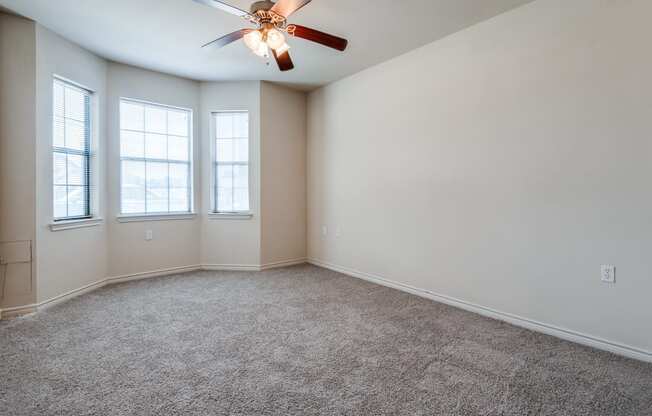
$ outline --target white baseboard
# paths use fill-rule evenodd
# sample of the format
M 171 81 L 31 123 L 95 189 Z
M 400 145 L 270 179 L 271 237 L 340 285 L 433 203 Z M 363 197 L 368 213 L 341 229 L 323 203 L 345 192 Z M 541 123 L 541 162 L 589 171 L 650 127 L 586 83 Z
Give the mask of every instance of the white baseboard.
M 261 271 L 278 268 L 286 267 L 303 264 L 307 263 L 307 258 L 299 258 L 297 259 L 287 260 L 268 263 L 261 265 L 260 268 Z
M 163 276 L 200 270 L 244 271 L 260 271 L 306 263 L 306 258 L 301 258 L 259 265 L 223 264 L 216 264 L 194 265 L 175 267 L 115 276 L 112 276 L 65 293 L 39 303 L 18 306 L 8 308 L 0 309 L 0 319 L 5 319 L 29 314 L 50 307 L 78 296 L 100 288 L 104 286 L 119 283 Z
M 606 340 L 593 336 L 526 318 L 468 302 L 401 283 L 375 275 L 355 270 L 316 259 L 308 259 L 308 263 L 354 277 L 399 290 L 442 303 L 514 325 L 579 344 L 614 353 L 623 356 L 647 362 L 652 362 L 652 352 L 640 349 L 619 343 Z
M 106 284 L 106 279 L 89 284 L 46 300 L 42 302 L 15 307 L 0 309 L 0 319 L 7 319 L 30 314 L 69 300 L 73 298 L 92 291 L 102 287 Z
M 114 284 L 131 281 L 163 276 L 194 271 L 203 269 L 201 265 L 190 265 L 188 266 L 184 266 L 161 269 L 151 271 L 108 277 L 106 280 L 107 284 Z
M 220 271 L 260 271 L 260 265 L 255 265 L 233 264 L 205 264 L 201 266 L 203 270 Z
M 195 265 L 191 266 L 183 266 L 125 275 L 111 277 L 89 284 L 38 303 L 14 307 L 6 308 L 0 310 L 0 319 L 7 319 L 25 315 L 46 309 L 60 303 L 64 302 L 81 295 L 95 290 L 108 285 L 129 281 L 164 276 L 174 274 L 187 272 L 201 269 L 201 265 Z
M 200 267 L 204 270 L 225 271 L 262 271 L 276 268 L 287 267 L 300 264 L 303 264 L 307 262 L 307 258 L 301 258 L 297 259 L 293 259 L 269 263 L 257 265 L 247 264 L 204 264 Z
M 33 313 L 37 311 L 38 305 L 36 304 L 30 304 L 26 305 L 5 308 L 0 311 L 0 319 L 9 319 L 29 314 Z
M 45 309 L 69 300 L 73 298 L 92 291 L 100 288 L 106 285 L 106 279 L 100 281 L 86 285 L 81 287 L 54 297 L 39 303 L 35 305 L 37 310 Z
M 335 271 L 442 303 L 495 319 L 507 322 L 514 325 L 560 338 L 569 341 L 643 361 L 652 362 L 652 352 L 621 344 L 571 330 L 540 322 L 429 291 L 394 281 L 375 275 L 359 271 L 316 259 L 306 259 L 302 258 L 259 265 L 213 264 L 184 266 L 110 277 L 105 279 L 62 294 L 39 303 L 25 305 L 7 308 L 0 310 L 0 319 L 5 319 L 32 313 L 39 311 L 110 284 L 125 282 L 199 270 L 252 271 L 258 271 L 290 266 L 299 264 L 308 263 Z

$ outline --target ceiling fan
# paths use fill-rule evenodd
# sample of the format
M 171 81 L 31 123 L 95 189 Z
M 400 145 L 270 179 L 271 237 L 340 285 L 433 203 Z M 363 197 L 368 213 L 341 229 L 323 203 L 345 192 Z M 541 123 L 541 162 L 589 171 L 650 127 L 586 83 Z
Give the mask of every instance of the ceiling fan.
M 243 29 L 226 35 L 202 46 L 205 47 L 223 47 L 235 41 L 243 38 L 246 45 L 258 56 L 267 57 L 270 49 L 281 71 L 293 70 L 294 66 L 289 54 L 290 47 L 287 43 L 283 33 L 308 40 L 343 52 L 348 44 L 348 40 L 299 25 L 287 24 L 287 19 L 295 12 L 310 2 L 312 0 L 279 0 L 274 3 L 270 0 L 257 1 L 252 4 L 248 12 L 218 0 L 194 0 L 195 2 L 210 6 L 242 18 L 256 25 L 257 29 Z

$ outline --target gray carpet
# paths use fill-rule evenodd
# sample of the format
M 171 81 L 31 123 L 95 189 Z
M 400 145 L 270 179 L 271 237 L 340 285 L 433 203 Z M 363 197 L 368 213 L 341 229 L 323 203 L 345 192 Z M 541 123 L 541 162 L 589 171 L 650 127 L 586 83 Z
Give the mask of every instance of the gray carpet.
M 312 266 L 301 266 L 259 273 L 225 272 L 199 272 L 109 286 L 34 315 L 0 323 L 0 415 L 576 415 L 652 415 L 652 365 L 593 350 Z

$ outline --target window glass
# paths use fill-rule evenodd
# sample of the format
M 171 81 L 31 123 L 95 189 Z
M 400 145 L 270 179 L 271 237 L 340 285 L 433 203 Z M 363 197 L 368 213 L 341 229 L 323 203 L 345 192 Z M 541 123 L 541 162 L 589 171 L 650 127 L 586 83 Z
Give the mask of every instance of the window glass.
M 121 213 L 126 214 L 186 213 L 191 211 L 192 191 L 191 177 L 192 167 L 191 140 L 191 111 L 165 106 L 122 99 L 120 105 L 121 193 Z
M 214 139 L 215 143 L 214 167 L 215 195 L 214 208 L 215 212 L 229 213 L 246 212 L 250 211 L 249 190 L 249 117 L 247 112 L 222 112 L 215 113 L 213 119 L 215 135 Z

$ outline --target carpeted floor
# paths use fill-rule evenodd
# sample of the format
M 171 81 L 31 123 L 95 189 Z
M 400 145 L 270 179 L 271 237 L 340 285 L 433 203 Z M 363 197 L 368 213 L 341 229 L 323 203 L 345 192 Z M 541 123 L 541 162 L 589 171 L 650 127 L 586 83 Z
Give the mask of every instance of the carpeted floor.
M 34 315 L 0 323 L 0 415 L 489 415 L 652 415 L 652 365 L 586 348 L 323 269 L 307 265 L 258 273 L 234 272 L 199 272 L 109 286 Z

